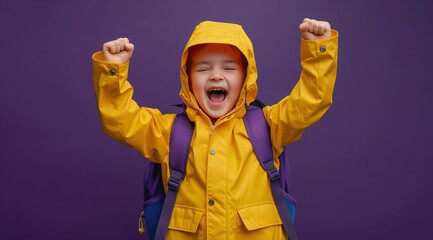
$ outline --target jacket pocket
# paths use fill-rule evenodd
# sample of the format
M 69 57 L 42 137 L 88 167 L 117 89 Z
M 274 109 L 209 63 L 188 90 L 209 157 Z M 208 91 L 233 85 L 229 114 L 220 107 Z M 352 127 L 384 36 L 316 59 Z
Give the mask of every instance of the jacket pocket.
M 173 211 L 168 228 L 172 230 L 176 230 L 186 232 L 195 233 L 197 230 L 201 219 L 202 219 L 204 212 L 204 210 L 199 209 L 186 206 L 183 206 L 175 205 Z
M 239 215 L 240 219 L 245 227 L 249 231 L 269 227 L 269 226 L 282 225 L 281 219 L 280 218 L 276 207 L 274 203 L 262 203 L 255 205 L 251 206 L 243 207 L 237 210 Z

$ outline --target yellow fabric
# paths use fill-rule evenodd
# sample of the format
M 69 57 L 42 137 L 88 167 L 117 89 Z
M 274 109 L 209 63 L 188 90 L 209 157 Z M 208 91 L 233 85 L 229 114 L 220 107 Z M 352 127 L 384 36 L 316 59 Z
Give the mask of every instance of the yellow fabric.
M 242 118 L 246 111 L 246 106 L 257 96 L 257 72 L 252 44 L 240 25 L 214 22 L 204 22 L 197 26 L 186 46 L 182 56 L 180 76 L 181 84 L 180 96 L 187 106 L 187 115 L 195 125 L 185 178 L 180 188 L 166 239 L 224 239 L 228 240 L 259 239 L 286 239 L 282 226 L 275 207 L 267 174 L 259 164 L 248 139 Z M 133 89 L 128 80 L 128 64 L 118 64 L 102 61 L 102 52 L 98 52 L 93 55 L 93 76 L 95 90 L 103 131 L 113 138 L 136 149 L 150 160 L 161 164 L 164 186 L 169 177 L 168 158 L 170 132 L 175 114 L 163 114 L 157 109 L 141 107 L 133 100 Z M 300 138 L 304 129 L 319 120 L 330 106 L 337 68 L 338 33 L 333 30 L 331 39 L 313 41 L 301 40 L 301 57 L 302 71 L 299 81 L 289 95 L 276 104 L 263 109 L 266 118 L 271 130 L 271 137 L 276 165 L 280 166 L 277 157 L 284 146 Z M 243 89 L 235 108 L 217 121 L 214 126 L 199 107 L 189 88 L 187 75 L 185 71 L 189 47 L 201 43 L 220 43 L 233 45 L 241 51 L 248 61 L 247 74 Z M 208 203 L 210 199 L 215 200 L 213 206 Z
M 245 226 L 247 230 L 254 230 L 274 225 L 281 225 L 282 223 L 279 216 L 276 206 L 272 201 L 268 203 L 262 203 L 257 205 L 249 206 L 238 209 L 238 212 L 242 222 Z

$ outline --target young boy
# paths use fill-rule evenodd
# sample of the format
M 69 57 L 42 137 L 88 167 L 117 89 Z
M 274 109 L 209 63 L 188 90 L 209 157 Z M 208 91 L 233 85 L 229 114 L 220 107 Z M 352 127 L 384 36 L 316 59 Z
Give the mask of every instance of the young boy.
M 195 125 L 188 160 L 185 178 L 179 190 L 166 239 L 225 239 L 229 240 L 258 239 L 287 239 L 272 196 L 268 175 L 259 164 L 247 135 L 242 117 L 246 114 L 246 108 L 256 97 L 258 89 L 256 84 L 257 72 L 252 43 L 240 25 L 207 21 L 197 25 L 182 54 L 180 75 L 181 85 L 180 96 L 186 107 L 186 114 Z M 147 158 L 161 165 L 163 180 L 165 188 L 170 174 L 168 164 L 170 134 L 175 114 L 163 114 L 157 109 L 141 107 L 132 99 L 133 89 L 127 80 L 128 64 L 135 46 L 124 37 L 104 44 L 102 52 L 98 52 L 93 55 L 93 75 L 95 91 L 102 125 L 104 132 L 119 141 L 135 148 Z M 300 25 L 301 36 L 301 59 L 302 71 L 299 81 L 290 94 L 276 104 L 263 108 L 263 113 L 269 125 L 275 165 L 279 166 L 278 157 L 285 145 L 299 139 L 304 129 L 319 120 L 330 106 L 337 68 L 338 33 L 330 28 L 329 23 L 306 18 Z

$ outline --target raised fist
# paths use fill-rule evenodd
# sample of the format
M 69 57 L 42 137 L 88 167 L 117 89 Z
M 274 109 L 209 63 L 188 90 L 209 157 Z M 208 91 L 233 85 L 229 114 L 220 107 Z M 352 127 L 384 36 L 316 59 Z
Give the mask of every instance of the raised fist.
M 311 40 L 326 39 L 331 37 L 331 27 L 329 23 L 325 21 L 318 21 L 314 19 L 305 18 L 301 24 L 300 24 L 299 28 L 302 34 L 302 37 L 307 40 Z
M 132 56 L 134 48 L 134 44 L 130 43 L 128 38 L 118 38 L 118 39 L 104 43 L 103 45 L 103 49 L 105 61 L 107 61 L 122 64 L 128 62 L 129 60 Z

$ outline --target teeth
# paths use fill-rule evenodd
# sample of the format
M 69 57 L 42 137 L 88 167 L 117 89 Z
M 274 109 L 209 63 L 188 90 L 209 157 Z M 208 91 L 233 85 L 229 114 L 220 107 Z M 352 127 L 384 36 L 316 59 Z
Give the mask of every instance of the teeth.
M 227 95 L 227 91 L 223 88 L 215 87 L 207 90 L 207 95 L 210 100 L 210 101 L 215 102 L 215 103 L 224 101 Z
M 209 91 L 225 91 L 225 89 L 221 88 L 216 88 L 208 90 Z

